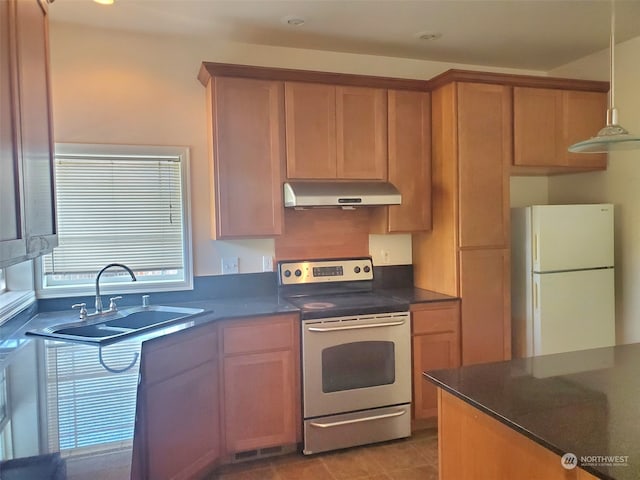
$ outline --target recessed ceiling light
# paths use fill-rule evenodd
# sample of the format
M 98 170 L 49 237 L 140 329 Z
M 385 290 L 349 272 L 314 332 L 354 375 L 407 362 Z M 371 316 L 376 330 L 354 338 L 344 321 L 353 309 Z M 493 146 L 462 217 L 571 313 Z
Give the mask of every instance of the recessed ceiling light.
M 92 0 L 96 3 L 103 5 L 110 5 L 114 4 L 114 0 Z
M 305 20 L 302 18 L 297 16 L 291 15 L 287 16 L 286 16 L 281 19 L 282 23 L 292 26 L 300 26 L 304 24 Z
M 427 31 L 423 31 L 415 34 L 415 37 L 421 40 L 429 41 L 432 40 L 436 40 L 442 37 L 442 34 L 438 32 Z

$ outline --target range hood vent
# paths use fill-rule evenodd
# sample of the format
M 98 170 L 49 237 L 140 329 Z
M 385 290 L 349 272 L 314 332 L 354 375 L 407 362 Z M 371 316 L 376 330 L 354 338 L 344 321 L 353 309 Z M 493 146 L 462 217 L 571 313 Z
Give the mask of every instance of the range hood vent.
M 401 205 L 401 195 L 397 188 L 390 183 L 380 182 L 308 182 L 295 182 L 288 182 L 284 184 L 284 193 L 285 207 L 303 208 L 322 207 L 342 207 L 350 208 L 364 206 Z

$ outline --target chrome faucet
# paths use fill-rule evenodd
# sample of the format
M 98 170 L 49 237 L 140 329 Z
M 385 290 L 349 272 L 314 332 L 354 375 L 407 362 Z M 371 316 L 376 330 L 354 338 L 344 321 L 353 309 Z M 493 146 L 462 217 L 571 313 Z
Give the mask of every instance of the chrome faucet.
M 130 275 L 133 281 L 137 281 L 136 276 L 130 268 L 123 264 L 115 263 L 111 263 L 102 268 L 97 275 L 96 280 L 96 286 L 95 309 L 95 314 L 99 314 L 103 312 L 103 307 L 100 294 L 100 287 L 99 282 L 102 274 L 108 269 L 112 267 L 120 267 L 126 270 Z M 113 308 L 111 305 L 109 309 Z

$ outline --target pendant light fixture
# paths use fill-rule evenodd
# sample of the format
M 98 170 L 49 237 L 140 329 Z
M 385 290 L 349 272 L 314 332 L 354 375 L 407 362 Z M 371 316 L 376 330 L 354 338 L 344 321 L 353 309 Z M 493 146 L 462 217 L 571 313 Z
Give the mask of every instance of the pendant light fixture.
M 596 136 L 572 145 L 568 148 L 569 152 L 580 153 L 605 153 L 616 150 L 627 150 L 640 148 L 640 137 L 632 135 L 628 131 L 618 124 L 618 112 L 615 106 L 614 73 L 615 24 L 615 9 L 614 0 L 611 0 L 611 19 L 609 53 L 610 65 L 610 74 L 609 105 L 607 111 L 606 126 L 598 132 Z

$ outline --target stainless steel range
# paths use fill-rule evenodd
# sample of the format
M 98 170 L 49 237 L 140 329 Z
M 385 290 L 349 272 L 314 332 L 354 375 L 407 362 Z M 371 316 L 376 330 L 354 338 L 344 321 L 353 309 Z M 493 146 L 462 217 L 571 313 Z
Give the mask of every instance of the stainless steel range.
M 410 320 L 408 303 L 373 291 L 373 268 L 371 257 L 332 260 L 286 261 L 277 263 L 281 295 L 301 309 L 302 327 L 302 368 L 304 432 L 304 453 L 309 454 L 410 436 L 411 389 Z

